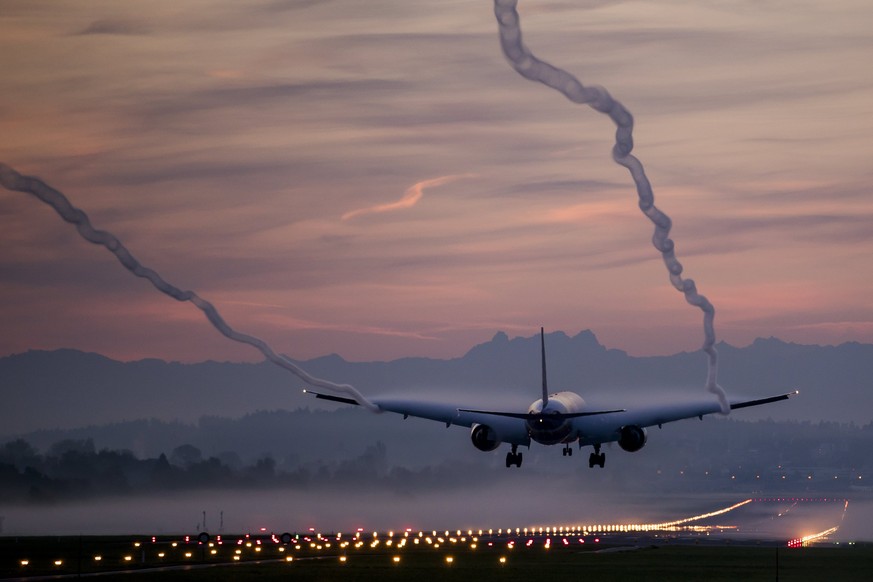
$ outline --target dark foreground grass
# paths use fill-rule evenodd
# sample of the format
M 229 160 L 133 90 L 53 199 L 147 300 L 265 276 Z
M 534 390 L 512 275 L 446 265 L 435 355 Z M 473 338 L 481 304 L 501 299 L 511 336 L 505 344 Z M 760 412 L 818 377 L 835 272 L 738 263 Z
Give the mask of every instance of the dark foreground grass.
M 669 542 L 632 548 L 593 546 L 584 548 L 555 546 L 546 551 L 541 544 L 508 550 L 504 544 L 480 545 L 474 550 L 467 545 L 447 545 L 440 548 L 409 546 L 400 551 L 385 546 L 355 550 L 294 551 L 289 547 L 280 553 L 276 545 L 264 546 L 262 552 L 244 551 L 241 562 L 227 562 L 235 550 L 228 546 L 224 555 L 211 556 L 205 547 L 165 544 L 133 546 L 130 538 L 10 538 L 0 539 L 0 578 L 53 574 L 71 575 L 128 570 L 137 572 L 131 576 L 119 572 L 117 576 L 136 582 L 155 580 L 262 580 L 329 581 L 454 580 L 467 582 L 553 580 L 642 581 L 652 580 L 755 581 L 816 581 L 867 580 L 873 571 L 873 545 L 863 544 L 789 549 L 783 546 L 699 545 Z M 160 550 L 166 555 L 159 562 L 148 557 Z M 289 553 L 294 555 L 291 562 L 284 561 Z M 22 559 L 28 559 L 26 567 L 19 564 Z M 348 556 L 345 562 L 339 560 L 341 554 Z M 98 564 L 94 555 L 102 556 Z

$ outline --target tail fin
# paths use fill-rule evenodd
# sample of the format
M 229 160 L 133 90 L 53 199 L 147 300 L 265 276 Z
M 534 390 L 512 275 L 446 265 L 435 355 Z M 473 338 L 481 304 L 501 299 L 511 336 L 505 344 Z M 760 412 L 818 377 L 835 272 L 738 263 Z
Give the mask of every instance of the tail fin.
M 541 326 L 541 334 L 542 374 L 542 395 L 543 407 L 544 409 L 548 401 L 548 391 L 547 384 L 546 363 L 545 355 L 544 334 L 544 330 Z

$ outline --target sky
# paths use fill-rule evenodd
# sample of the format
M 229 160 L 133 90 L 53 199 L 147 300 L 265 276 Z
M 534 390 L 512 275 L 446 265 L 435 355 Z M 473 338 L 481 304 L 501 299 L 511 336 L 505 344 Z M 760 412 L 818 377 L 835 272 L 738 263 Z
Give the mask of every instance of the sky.
M 93 225 L 116 234 L 139 260 L 173 284 L 211 300 L 235 329 L 266 339 L 278 351 L 302 360 L 335 352 L 350 360 L 389 360 L 405 356 L 456 357 L 502 330 L 515 337 L 546 330 L 593 331 L 603 344 L 643 356 L 698 349 L 703 342 L 702 315 L 671 286 L 627 172 L 610 159 L 615 130 L 609 119 L 515 73 L 501 54 L 490 1 L 423 2 L 404 0 L 295 0 L 153 2 L 0 0 L 0 162 L 48 182 L 90 215 Z M 873 155 L 873 5 L 866 1 L 605 2 L 522 0 L 522 28 L 528 48 L 589 84 L 603 85 L 635 115 L 635 153 L 645 165 L 659 207 L 673 218 L 677 257 L 715 307 L 717 338 L 741 347 L 762 336 L 802 343 L 873 342 L 873 198 L 869 188 Z M 34 349 L 77 348 L 121 359 L 260 361 L 261 353 L 220 336 L 192 304 L 175 302 L 125 271 L 106 250 L 87 243 L 49 208 L 27 194 L 0 189 L 0 356 Z

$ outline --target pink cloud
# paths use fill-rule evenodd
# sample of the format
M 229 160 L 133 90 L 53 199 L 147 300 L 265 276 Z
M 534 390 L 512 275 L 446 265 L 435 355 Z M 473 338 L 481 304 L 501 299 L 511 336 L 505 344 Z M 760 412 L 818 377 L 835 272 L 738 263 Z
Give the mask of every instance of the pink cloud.
M 406 190 L 403 196 L 398 200 L 394 202 L 356 209 L 348 212 L 342 215 L 341 220 L 346 221 L 362 215 L 382 213 L 411 208 L 417 204 L 423 196 L 425 188 L 437 187 L 459 179 L 468 178 L 472 177 L 472 174 L 461 174 L 459 175 L 448 175 L 418 182 Z

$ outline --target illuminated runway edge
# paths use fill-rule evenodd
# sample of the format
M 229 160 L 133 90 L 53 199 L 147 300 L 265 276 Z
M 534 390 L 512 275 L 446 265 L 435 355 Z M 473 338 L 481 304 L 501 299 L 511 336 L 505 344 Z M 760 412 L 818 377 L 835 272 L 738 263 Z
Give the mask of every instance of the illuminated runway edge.
M 654 523 L 542 525 L 485 529 L 369 531 L 362 527 L 353 532 L 323 533 L 311 528 L 304 532 L 261 532 L 236 535 L 215 535 L 161 536 L 32 538 L 33 543 L 20 545 L 20 555 L 10 556 L 15 546 L 4 540 L 2 576 L 20 576 L 78 574 L 96 574 L 117 571 L 269 561 L 333 560 L 342 565 L 358 556 L 383 556 L 399 566 L 406 552 L 426 553 L 435 552 L 438 560 L 450 567 L 461 553 L 484 552 L 492 554 L 496 565 L 506 564 L 513 552 L 535 548 L 541 551 L 570 548 L 599 551 L 635 548 L 656 541 L 660 543 L 722 543 L 734 539 L 798 548 L 826 541 L 838 531 L 849 507 L 849 500 L 838 498 L 777 497 L 773 498 L 748 498 L 730 505 L 688 517 Z M 763 534 L 756 527 L 761 524 L 786 523 L 792 534 L 781 537 Z

